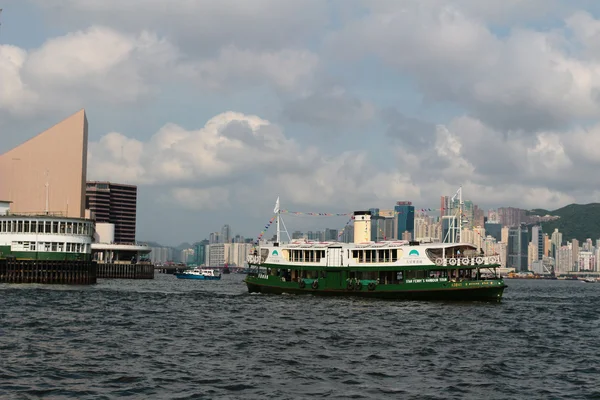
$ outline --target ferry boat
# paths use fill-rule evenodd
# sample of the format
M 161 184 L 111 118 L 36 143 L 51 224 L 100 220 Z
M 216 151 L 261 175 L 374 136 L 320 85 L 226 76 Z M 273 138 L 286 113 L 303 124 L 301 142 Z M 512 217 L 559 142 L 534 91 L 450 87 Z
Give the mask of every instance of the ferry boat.
M 178 279 L 186 279 L 209 280 L 221 280 L 221 274 L 218 270 L 214 269 L 204 269 L 194 268 L 194 269 L 175 274 Z
M 249 255 L 247 261 L 251 271 L 246 277 L 245 282 L 250 293 L 295 294 L 307 294 L 329 296 L 353 296 L 371 298 L 428 300 L 469 300 L 500 301 L 506 286 L 502 278 L 495 271 L 500 265 L 500 257 L 496 255 L 482 255 L 474 245 L 466 243 L 421 243 L 405 241 L 370 242 L 370 211 L 354 212 L 354 243 L 294 241 L 287 243 L 280 243 L 279 214 L 277 221 L 277 242 L 262 244 Z

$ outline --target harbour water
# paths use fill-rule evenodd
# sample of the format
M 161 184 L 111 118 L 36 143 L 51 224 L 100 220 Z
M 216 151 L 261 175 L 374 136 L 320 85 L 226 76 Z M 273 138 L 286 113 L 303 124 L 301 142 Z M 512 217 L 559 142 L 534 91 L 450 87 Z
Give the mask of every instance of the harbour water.
M 217 281 L 178 280 L 171 275 L 158 275 L 154 281 L 102 280 L 92 286 L 0 285 L 0 398 L 17 399 L 49 398 L 64 399 L 153 398 L 162 399 L 303 399 L 307 398 L 354 399 L 402 398 L 407 399 L 571 399 L 600 398 L 600 350 L 600 285 L 573 281 L 508 280 L 504 300 L 501 304 L 390 301 L 289 296 L 248 295 L 242 282 L 243 275 L 230 274 Z

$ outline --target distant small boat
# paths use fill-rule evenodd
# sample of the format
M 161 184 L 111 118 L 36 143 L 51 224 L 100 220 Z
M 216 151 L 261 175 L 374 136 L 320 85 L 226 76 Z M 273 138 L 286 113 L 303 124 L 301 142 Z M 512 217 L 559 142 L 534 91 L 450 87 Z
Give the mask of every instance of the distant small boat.
M 224 274 L 230 274 L 231 272 L 228 266 L 228 264 L 225 264 L 222 272 Z
M 583 279 L 582 282 L 589 283 L 595 283 L 598 281 L 595 278 L 587 277 Z
M 186 279 L 209 280 L 221 280 L 221 274 L 218 270 L 214 269 L 202 269 L 194 268 L 194 269 L 175 274 L 178 279 Z

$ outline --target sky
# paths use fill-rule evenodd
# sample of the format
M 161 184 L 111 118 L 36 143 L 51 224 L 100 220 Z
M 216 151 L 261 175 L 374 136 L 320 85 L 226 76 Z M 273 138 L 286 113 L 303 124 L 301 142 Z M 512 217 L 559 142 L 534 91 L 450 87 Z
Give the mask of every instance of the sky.
M 389 210 L 397 201 L 410 200 L 418 208 L 438 208 L 440 195 L 452 195 L 462 185 L 463 197 L 487 209 L 504 206 L 555 209 L 571 203 L 600 202 L 600 23 L 600 2 L 593 0 L 371 0 L 142 0 L 0 0 L 0 154 L 85 107 L 89 124 L 88 179 L 138 184 L 138 240 L 174 245 L 201 240 L 228 223 L 234 233 L 255 238 L 272 216 L 275 200 L 280 195 L 283 210 L 325 213 L 343 213 L 375 207 Z M 284 217 L 288 230 L 342 229 L 347 217 Z

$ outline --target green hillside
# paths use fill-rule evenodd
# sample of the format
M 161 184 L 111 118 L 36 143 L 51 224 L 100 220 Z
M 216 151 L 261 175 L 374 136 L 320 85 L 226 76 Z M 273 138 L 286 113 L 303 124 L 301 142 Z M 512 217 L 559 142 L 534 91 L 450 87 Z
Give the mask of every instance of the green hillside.
M 553 211 L 541 210 L 533 210 L 538 215 L 543 215 L 548 214 L 561 217 L 554 221 L 542 223 L 543 231 L 551 235 L 556 227 L 563 235 L 563 241 L 569 241 L 575 238 L 581 242 L 590 237 L 593 241 L 600 238 L 600 203 L 592 203 L 583 205 L 577 204 L 572 204 Z

